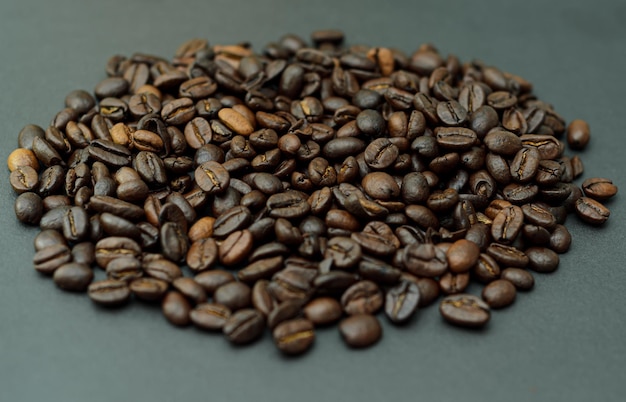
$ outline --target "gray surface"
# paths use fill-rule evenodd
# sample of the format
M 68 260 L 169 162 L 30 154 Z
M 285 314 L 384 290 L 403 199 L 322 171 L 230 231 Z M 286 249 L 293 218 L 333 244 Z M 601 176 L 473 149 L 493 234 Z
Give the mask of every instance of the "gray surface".
M 529 400 L 554 401 L 621 400 L 624 383 L 626 292 L 623 195 L 610 203 L 612 218 L 602 230 L 590 229 L 571 216 L 568 223 L 575 238 L 570 254 L 564 255 L 557 273 L 538 277 L 534 292 L 520 295 L 514 307 L 495 313 L 488 329 L 478 334 L 445 326 L 434 307 L 421 312 L 419 318 L 407 328 L 384 327 L 384 340 L 370 350 L 355 352 L 344 348 L 335 329 L 320 331 L 313 351 L 301 359 L 282 359 L 267 337 L 250 347 L 235 350 L 220 337 L 190 329 L 178 330 L 168 325 L 157 310 L 137 304 L 114 314 L 96 309 L 85 296 L 62 293 L 31 269 L 32 240 L 37 231 L 18 225 L 12 214 L 13 199 L 5 167 L 0 194 L 0 256 L 0 401 L 252 401 L 357 401 L 392 400 L 478 401 Z M 585 118 L 592 127 L 593 139 L 584 157 L 586 177 L 607 176 L 626 191 L 623 169 L 625 136 L 623 123 L 626 55 L 624 50 L 626 3 L 618 1 L 521 1 L 489 6 L 486 1 L 426 2 L 402 1 L 393 6 L 380 1 L 358 1 L 352 7 L 334 0 L 312 2 L 272 1 L 265 7 L 254 1 L 196 1 L 192 2 L 115 0 L 84 2 L 67 0 L 48 2 L 0 1 L 0 119 L 2 126 L 0 156 L 3 161 L 16 145 L 17 132 L 27 123 L 47 124 L 72 88 L 90 89 L 104 76 L 103 67 L 109 55 L 139 50 L 169 56 L 184 39 L 207 36 L 213 44 L 250 40 L 257 48 L 290 30 L 305 36 L 315 28 L 344 26 L 350 42 L 397 46 L 409 53 L 425 40 L 436 44 L 443 53 L 453 52 L 465 59 L 475 57 L 530 79 L 541 98 L 552 102 L 566 119 Z

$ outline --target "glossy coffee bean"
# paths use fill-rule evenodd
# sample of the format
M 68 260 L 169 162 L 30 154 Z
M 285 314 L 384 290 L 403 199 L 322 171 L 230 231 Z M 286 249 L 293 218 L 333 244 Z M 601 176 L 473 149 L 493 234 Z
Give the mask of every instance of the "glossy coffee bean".
M 120 306 L 128 301 L 130 296 L 130 290 L 125 282 L 121 281 L 107 279 L 109 280 L 103 280 L 91 283 L 88 288 L 88 294 L 91 300 L 97 304 L 108 307 Z
M 518 268 L 507 268 L 502 271 L 501 276 L 500 274 L 501 279 L 506 280 L 512 283 L 518 291 L 519 290 L 526 291 L 531 289 L 534 285 L 534 279 L 533 275 L 529 272 L 525 270 Z
M 263 315 L 254 309 L 244 309 L 238 311 L 229 317 L 223 326 L 223 333 L 230 342 L 236 344 L 246 344 L 252 342 L 262 335 L 264 327 L 265 328 Z
M 191 307 L 189 303 L 181 293 L 174 291 L 170 291 L 164 296 L 162 303 L 162 310 L 163 314 L 170 323 L 177 326 L 187 326 L 190 322 L 190 316 Z
M 418 284 L 408 281 L 401 281 L 398 285 L 391 289 L 387 290 L 385 300 L 385 315 L 394 323 L 402 323 L 408 321 L 416 311 L 420 300 L 420 294 Z
M 356 314 L 342 320 L 339 325 L 339 329 L 343 339 L 349 347 L 360 348 L 368 347 L 376 343 L 382 336 L 382 328 L 375 316 L 367 314 Z
M 53 275 L 53 279 L 56 285 L 63 290 L 72 291 L 79 291 L 77 292 L 85 291 L 93 279 L 94 275 L 92 270 L 88 265 L 74 262 L 65 264 L 56 269 Z
M 312 322 L 306 319 L 295 319 L 293 320 L 285 321 L 274 328 L 273 333 L 274 342 L 279 350 L 284 353 L 290 355 L 302 354 L 311 347 L 315 339 L 314 327 Z
M 490 320 L 490 308 L 484 301 L 477 297 L 469 294 L 458 294 L 448 296 L 441 301 L 439 310 L 443 318 L 448 322 L 454 325 L 465 327 L 476 328 L 484 326 Z
M 490 307 L 496 309 L 506 307 L 514 302 L 516 295 L 516 288 L 509 280 L 499 279 L 501 280 L 496 280 L 488 284 L 482 291 L 482 298 Z

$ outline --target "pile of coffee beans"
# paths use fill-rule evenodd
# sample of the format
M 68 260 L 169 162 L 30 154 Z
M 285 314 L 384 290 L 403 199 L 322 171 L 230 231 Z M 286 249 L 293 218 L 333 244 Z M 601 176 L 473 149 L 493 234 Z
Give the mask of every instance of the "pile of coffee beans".
M 482 327 L 490 320 L 490 310 L 510 306 L 518 292 L 533 288 L 534 274 L 557 270 L 559 255 L 570 248 L 571 235 L 563 224 L 570 212 L 593 225 L 603 225 L 611 212 L 601 203 L 618 193 L 615 185 L 606 178 L 587 178 L 580 188 L 572 182 L 584 172 L 581 158 L 564 156 L 565 145 L 580 151 L 590 142 L 590 126 L 580 119 L 567 124 L 551 105 L 536 98 L 529 81 L 478 61 L 464 62 L 453 55 L 444 57 L 432 45 L 422 45 L 411 56 L 390 47 L 345 46 L 342 32 L 327 29 L 311 34 L 312 45 L 296 35 L 285 35 L 256 55 L 248 44 L 212 45 L 198 38 L 180 45 L 172 60 L 146 54 L 111 57 L 106 66 L 107 77 L 95 86 L 93 94 L 79 89 L 68 94 L 63 108 L 45 129 L 29 124 L 19 133 L 19 147 L 8 158 L 11 186 L 18 195 L 14 211 L 19 221 L 42 228 L 35 240 L 34 268 L 65 291 L 85 292 L 98 305 L 116 308 L 132 300 L 160 305 L 165 318 L 174 325 L 220 332 L 235 345 L 253 342 L 269 328 L 279 351 L 290 354 L 304 353 L 314 342 L 316 328 L 337 323 L 342 338 L 351 347 L 368 347 L 381 339 L 380 310 L 394 325 L 409 322 L 418 310 L 438 301 L 442 318 L 455 326 Z M 480 297 L 464 293 L 470 282 L 485 284 Z

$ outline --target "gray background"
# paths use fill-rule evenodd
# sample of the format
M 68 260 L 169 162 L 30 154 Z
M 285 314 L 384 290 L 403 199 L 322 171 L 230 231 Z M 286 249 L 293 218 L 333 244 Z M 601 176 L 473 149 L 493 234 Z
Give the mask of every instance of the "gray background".
M 567 222 L 574 236 L 571 252 L 563 256 L 557 273 L 537 276 L 536 289 L 529 294 L 521 294 L 513 307 L 494 313 L 488 329 L 477 334 L 445 326 L 434 307 L 424 310 L 410 326 L 398 329 L 384 324 L 384 340 L 372 349 L 356 352 L 344 347 L 335 328 L 320 331 L 313 351 L 300 359 L 285 359 L 275 350 L 268 335 L 250 347 L 235 349 L 221 338 L 192 329 L 179 330 L 168 325 L 158 310 L 136 303 L 116 313 L 96 309 L 84 295 L 63 294 L 31 268 L 33 230 L 19 225 L 12 214 L 14 195 L 9 189 L 7 168 L 3 168 L 0 197 L 0 401 L 245 401 L 349 401 L 400 400 L 473 401 L 534 400 L 551 401 L 624 400 L 626 285 L 624 235 L 626 228 L 621 194 L 610 203 L 612 217 L 602 230 L 587 227 L 571 216 Z M 305 36 L 319 27 L 344 27 L 350 43 L 393 45 L 411 53 L 421 42 L 433 42 L 444 54 L 457 53 L 464 61 L 473 57 L 528 78 L 541 98 L 551 102 L 566 119 L 585 118 L 592 127 L 593 140 L 583 157 L 587 177 L 606 176 L 626 191 L 623 169 L 625 136 L 624 125 L 626 3 L 618 1 L 492 1 L 425 2 L 339 1 L 199 1 L 129 0 L 36 2 L 0 0 L 0 155 L 3 162 L 14 147 L 20 127 L 30 122 L 45 126 L 62 106 L 65 94 L 76 88 L 92 89 L 104 75 L 104 65 L 110 54 L 143 51 L 170 57 L 180 42 L 193 37 L 207 37 L 214 45 L 249 40 L 258 48 L 288 31 Z

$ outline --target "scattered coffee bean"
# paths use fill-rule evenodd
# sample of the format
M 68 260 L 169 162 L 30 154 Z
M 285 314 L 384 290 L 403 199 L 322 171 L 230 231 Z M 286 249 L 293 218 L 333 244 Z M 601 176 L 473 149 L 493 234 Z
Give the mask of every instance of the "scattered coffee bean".
M 506 307 L 514 302 L 516 295 L 516 289 L 512 282 L 503 279 L 499 279 L 488 284 L 482 291 L 482 298 L 490 307 L 496 309 Z
M 356 314 L 342 320 L 339 325 L 339 329 L 342 336 L 347 345 L 351 347 L 360 348 L 371 346 L 379 340 L 382 336 L 382 327 L 375 316 L 368 314 Z

